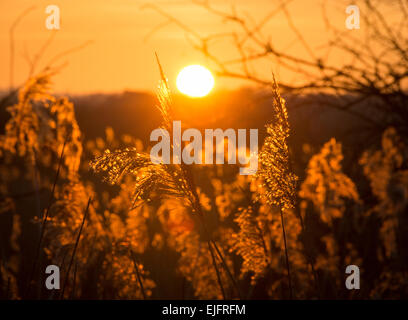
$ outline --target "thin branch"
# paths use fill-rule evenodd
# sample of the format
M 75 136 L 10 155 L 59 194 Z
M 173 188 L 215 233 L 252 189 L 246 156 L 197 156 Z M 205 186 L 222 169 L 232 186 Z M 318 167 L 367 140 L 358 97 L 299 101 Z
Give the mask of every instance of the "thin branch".
M 16 19 L 11 26 L 9 30 L 9 42 L 10 58 L 9 63 L 10 67 L 9 76 L 9 93 L 13 92 L 14 86 L 14 67 L 15 45 L 14 34 L 16 28 L 23 18 L 30 12 L 36 8 L 36 6 L 32 6 L 23 11 Z

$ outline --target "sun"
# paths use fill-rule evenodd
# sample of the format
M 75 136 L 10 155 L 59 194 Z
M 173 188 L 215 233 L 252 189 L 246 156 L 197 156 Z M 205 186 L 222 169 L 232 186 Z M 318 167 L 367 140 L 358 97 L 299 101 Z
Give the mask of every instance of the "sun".
M 187 95 L 191 97 L 204 97 L 210 92 L 214 85 L 214 78 L 210 71 L 206 68 L 200 65 L 191 65 L 183 68 L 178 74 L 176 82 L 178 90 L 182 93 Z

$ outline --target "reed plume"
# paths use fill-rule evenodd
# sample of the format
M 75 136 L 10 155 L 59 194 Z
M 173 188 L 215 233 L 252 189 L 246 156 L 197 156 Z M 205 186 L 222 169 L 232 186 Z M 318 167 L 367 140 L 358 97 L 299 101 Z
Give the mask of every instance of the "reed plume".
M 342 168 L 341 161 L 343 160 L 342 145 L 333 138 L 324 144 L 319 153 L 313 156 L 310 160 L 306 171 L 307 175 L 300 188 L 299 194 L 302 199 L 311 201 L 320 212 L 322 221 L 332 226 L 333 219 L 342 217 L 345 206 L 347 200 L 359 201 L 359 196 L 355 184 L 347 175 L 342 172 Z
M 257 173 L 257 177 L 261 180 L 264 192 L 260 194 L 260 198 L 262 198 L 270 205 L 277 206 L 280 210 L 282 231 L 284 240 L 286 263 L 289 285 L 290 297 L 292 297 L 292 282 L 291 278 L 287 242 L 283 215 L 285 211 L 294 208 L 296 196 L 296 186 L 297 176 L 293 173 L 289 155 L 288 139 L 290 132 L 287 110 L 285 104 L 285 100 L 281 97 L 279 88 L 274 77 L 272 86 L 273 92 L 273 99 L 274 119 L 266 125 L 267 134 L 261 151 L 259 155 L 260 166 Z
M 257 219 L 251 206 L 245 209 L 241 209 L 234 221 L 239 225 L 239 232 L 232 234 L 232 246 L 231 250 L 234 251 L 243 258 L 243 262 L 241 270 L 242 274 L 249 272 L 252 273 L 251 280 L 253 285 L 257 280 L 264 275 L 269 265 L 269 261 L 268 257 L 266 244 L 265 244 L 260 223 Z
M 259 155 L 260 166 L 257 173 L 257 177 L 262 181 L 262 186 L 266 192 L 259 194 L 270 205 L 276 205 L 284 211 L 294 207 L 296 196 L 296 185 L 297 177 L 292 171 L 289 155 L 288 140 L 290 132 L 287 110 L 285 104 L 285 100 L 281 97 L 278 85 L 274 78 L 273 87 L 273 101 L 274 119 L 266 125 L 267 135 Z

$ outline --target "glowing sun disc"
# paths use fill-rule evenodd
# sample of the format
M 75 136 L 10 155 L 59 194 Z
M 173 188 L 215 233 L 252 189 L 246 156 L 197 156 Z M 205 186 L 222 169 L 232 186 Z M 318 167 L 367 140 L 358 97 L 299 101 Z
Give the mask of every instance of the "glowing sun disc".
M 177 77 L 176 84 L 179 91 L 191 97 L 201 97 L 205 96 L 210 92 L 214 85 L 214 79 L 210 71 L 204 67 L 199 65 L 191 65 L 182 69 L 179 73 Z

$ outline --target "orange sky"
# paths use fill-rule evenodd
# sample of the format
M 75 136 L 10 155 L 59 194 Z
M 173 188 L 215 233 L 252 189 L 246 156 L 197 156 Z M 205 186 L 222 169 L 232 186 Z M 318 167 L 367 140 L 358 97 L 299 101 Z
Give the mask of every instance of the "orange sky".
M 28 70 L 27 55 L 33 57 L 52 32 L 45 28 L 46 6 L 50 4 L 59 5 L 61 12 L 61 27 L 53 42 L 46 52 L 40 65 L 61 51 L 77 46 L 89 40 L 94 41 L 89 46 L 61 60 L 70 63 L 54 78 L 55 88 L 58 92 L 83 93 L 96 92 L 115 92 L 125 90 L 154 90 L 159 76 L 153 52 L 157 51 L 170 81 L 174 84 L 177 73 L 184 66 L 195 63 L 211 66 L 202 55 L 194 50 L 186 39 L 185 33 L 175 26 L 167 26 L 156 33 L 146 41 L 146 35 L 165 19 L 152 10 L 142 10 L 141 5 L 153 2 L 199 33 L 206 35 L 228 29 L 219 18 L 209 14 L 189 1 L 99 0 L 59 0 L 55 1 L 29 0 L 0 1 L 0 4 L 0 83 L 0 88 L 9 88 L 9 28 L 18 15 L 30 6 L 35 5 L 36 9 L 28 14 L 15 30 L 15 84 L 20 84 L 27 76 Z M 320 6 L 321 0 L 304 1 L 294 0 L 289 6 L 297 27 L 304 33 L 312 48 L 316 48 L 324 42 L 324 31 Z M 214 0 L 209 3 L 227 11 L 233 4 L 240 13 L 250 14 L 254 19 L 260 19 L 267 13 L 275 8 L 277 1 L 267 0 Z M 295 37 L 289 30 L 283 15 L 279 15 L 266 26 L 264 33 L 272 36 L 274 41 L 291 50 L 300 50 L 296 43 L 292 44 Z M 241 81 L 233 80 L 216 79 L 216 88 L 232 88 L 243 85 Z M 345 13 L 333 12 L 331 18 L 333 25 L 344 26 Z M 269 64 L 260 66 L 259 70 L 268 74 L 273 70 L 281 77 L 290 76 L 280 73 L 270 62 Z M 221 54 L 225 56 L 232 55 L 232 49 L 228 45 L 219 48 Z

